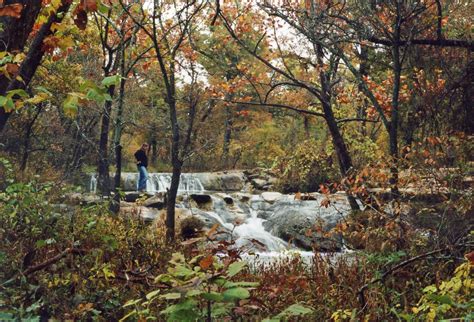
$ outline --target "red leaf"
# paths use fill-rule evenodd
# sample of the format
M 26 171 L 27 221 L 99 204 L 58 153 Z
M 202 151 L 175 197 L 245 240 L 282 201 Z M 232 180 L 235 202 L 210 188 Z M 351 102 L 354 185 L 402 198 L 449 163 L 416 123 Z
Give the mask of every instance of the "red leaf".
M 8 16 L 16 18 L 20 18 L 21 16 L 21 12 L 23 8 L 23 5 L 18 3 L 15 4 L 7 5 L 1 8 L 0 9 L 0 16 Z
M 91 12 L 97 11 L 98 6 L 97 5 L 97 0 L 84 0 L 84 6 L 86 11 Z
M 212 265 L 214 260 L 212 255 L 208 255 L 199 262 L 200 267 L 204 270 L 206 270 Z
M 87 26 L 87 20 L 88 20 L 86 11 L 84 10 L 82 6 L 79 5 L 76 9 L 75 11 L 75 15 L 74 22 L 80 30 L 85 30 Z

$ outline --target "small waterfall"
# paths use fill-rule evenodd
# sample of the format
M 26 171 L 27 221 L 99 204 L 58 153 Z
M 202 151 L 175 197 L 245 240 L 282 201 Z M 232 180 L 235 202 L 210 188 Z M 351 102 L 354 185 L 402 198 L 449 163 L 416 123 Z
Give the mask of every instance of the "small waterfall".
M 146 191 L 151 193 L 164 192 L 171 186 L 171 173 L 149 173 L 146 187 Z M 178 190 L 179 193 L 199 193 L 205 191 L 205 190 L 200 180 L 193 173 L 185 173 L 181 175 Z M 136 191 L 138 186 L 138 173 L 130 172 L 124 172 L 122 175 L 122 187 L 123 191 Z M 97 178 L 96 174 L 91 174 L 89 182 L 89 191 L 96 194 L 97 188 Z
M 165 173 L 150 173 L 147 183 L 147 192 L 165 192 L 170 187 L 171 183 L 171 174 Z M 187 173 L 185 174 L 181 174 L 179 183 L 178 192 L 203 192 L 204 190 L 203 186 L 199 179 L 192 174 Z
M 209 228 L 216 224 L 222 227 L 220 238 L 232 238 L 236 246 L 249 251 L 248 255 L 255 254 L 256 256 L 274 258 L 277 254 L 286 255 L 296 254 L 308 259 L 312 256 L 311 248 L 315 245 L 327 252 L 345 250 L 337 238 L 330 240 L 324 236 L 318 236 L 320 230 L 328 231 L 334 227 L 351 211 L 345 195 L 337 193 L 330 196 L 331 202 L 329 207 L 321 206 L 321 201 L 327 197 L 317 193 L 308 194 L 307 199 L 300 199 L 293 195 L 286 195 L 276 192 L 264 192 L 260 194 L 254 194 L 246 193 L 244 189 L 223 192 L 212 188 L 216 186 L 226 174 L 220 174 L 221 178 L 212 173 L 182 173 L 180 179 L 178 191 L 181 196 L 175 207 L 188 211 L 190 215 L 196 216 L 203 221 L 205 227 Z M 147 191 L 151 193 L 165 192 L 170 188 L 172 174 L 168 173 L 150 173 L 147 182 Z M 122 173 L 122 185 L 123 191 L 137 191 L 138 172 Z M 97 190 L 97 178 L 94 173 L 90 178 L 89 188 L 92 193 Z M 149 211 L 141 214 L 148 219 L 153 218 L 159 212 Z M 306 231 L 312 231 L 309 237 Z
M 244 246 L 250 243 L 254 243 L 256 249 L 263 248 L 268 252 L 280 252 L 288 249 L 288 243 L 266 231 L 263 225 L 264 219 L 257 217 L 257 213 L 254 209 L 250 209 L 250 217 L 243 223 L 235 227 L 234 230 L 235 235 L 238 236 L 236 241 L 236 245 L 240 247 Z
M 97 178 L 95 174 L 91 174 L 90 180 L 89 191 L 90 192 L 95 194 L 97 191 Z

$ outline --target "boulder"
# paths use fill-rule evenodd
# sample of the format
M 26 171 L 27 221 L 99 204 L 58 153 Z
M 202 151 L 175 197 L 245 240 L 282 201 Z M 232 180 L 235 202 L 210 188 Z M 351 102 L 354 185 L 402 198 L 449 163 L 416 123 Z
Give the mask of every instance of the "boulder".
M 245 203 L 249 202 L 252 196 L 251 194 L 243 193 L 239 193 L 241 192 L 232 194 L 233 198 L 234 198 L 240 201 Z
M 221 179 L 222 183 L 222 187 L 224 191 L 240 191 L 243 189 L 245 181 L 245 176 L 240 172 L 233 172 L 229 173 L 226 173 L 222 174 Z
M 67 194 L 66 193 L 64 202 L 65 204 L 74 205 L 95 205 L 103 203 L 108 201 L 108 198 L 105 198 L 95 194 L 73 193 L 69 193 L 71 194 Z
M 314 248 L 320 251 L 339 251 L 342 246 L 341 236 L 335 234 L 329 237 L 323 235 L 336 226 L 341 217 L 337 212 L 317 211 L 319 210 L 304 208 L 298 209 L 282 207 L 269 216 L 267 221 L 263 223 L 266 230 L 279 237 L 287 241 L 293 242 L 297 246 L 304 249 L 309 250 Z M 308 233 L 310 229 L 312 233 Z M 320 229 L 315 229 L 317 227 Z
M 146 222 L 152 222 L 158 217 L 160 213 L 158 209 L 141 206 L 134 206 L 130 207 L 121 207 L 120 212 L 123 215 L 128 215 L 133 217 L 137 217 L 142 219 Z
M 137 190 L 138 182 L 138 173 L 136 173 L 130 172 L 132 173 L 122 173 L 121 181 L 121 185 L 124 191 L 133 191 Z
M 262 199 L 267 202 L 272 204 L 283 197 L 283 196 L 281 193 L 277 192 L 265 192 L 261 194 Z
M 128 202 L 136 202 L 137 199 L 140 198 L 140 193 L 138 192 L 126 192 L 124 198 L 125 201 Z
M 224 172 L 202 173 L 196 173 L 195 177 L 199 179 L 203 186 L 205 190 L 212 191 L 239 191 L 243 189 L 246 180 L 245 176 L 242 172 L 238 171 L 232 171 L 230 172 Z
M 154 196 L 149 198 L 144 201 L 143 204 L 144 207 L 155 208 L 159 210 L 163 209 L 165 206 L 164 197 L 161 195 L 156 195 Z
M 211 196 L 207 194 L 191 194 L 190 197 L 193 200 L 199 205 L 201 204 L 205 204 L 211 202 Z
M 251 180 L 251 182 L 254 187 L 255 188 L 260 190 L 264 189 L 264 187 L 268 185 L 268 181 L 260 178 L 255 178 Z
M 220 198 L 228 205 L 232 205 L 234 202 L 233 198 L 230 195 L 222 193 L 216 193 L 215 196 Z

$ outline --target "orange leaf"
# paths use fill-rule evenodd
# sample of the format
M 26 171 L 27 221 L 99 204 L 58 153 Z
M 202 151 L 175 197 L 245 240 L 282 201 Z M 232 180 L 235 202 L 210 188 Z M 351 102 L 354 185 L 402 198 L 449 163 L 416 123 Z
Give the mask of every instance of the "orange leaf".
M 471 252 L 465 255 L 466 259 L 468 259 L 469 260 L 471 265 L 474 265 L 474 251 Z
M 13 4 L 5 6 L 1 8 L 0 9 L 0 16 L 10 16 L 16 18 L 20 18 L 21 16 L 21 12 L 23 8 L 23 5 L 21 4 L 15 3 L 17 4 Z
M 206 270 L 212 265 L 214 260 L 212 255 L 208 255 L 199 262 L 200 267 L 204 270 Z
M 331 202 L 329 198 L 326 198 L 322 200 L 320 204 L 322 206 L 326 208 L 330 205 Z
M 9 75 L 14 75 L 18 72 L 19 68 L 19 66 L 17 64 L 9 63 L 7 64 L 6 65 L 6 71 L 7 71 Z
M 207 231 L 206 235 L 209 237 L 214 234 L 215 234 L 215 231 L 216 233 L 218 226 L 219 228 L 219 224 L 215 223 L 217 224 L 215 224 Z
M 97 0 L 84 0 L 84 6 L 86 11 L 92 12 L 97 11 L 98 6 L 97 5 Z

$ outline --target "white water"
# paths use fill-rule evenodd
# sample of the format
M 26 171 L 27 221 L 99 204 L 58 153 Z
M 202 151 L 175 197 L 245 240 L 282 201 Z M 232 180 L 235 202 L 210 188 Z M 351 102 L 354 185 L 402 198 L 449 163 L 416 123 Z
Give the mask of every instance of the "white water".
M 149 173 L 146 185 L 146 191 L 151 193 L 162 192 L 166 192 L 170 188 L 171 182 L 171 173 Z M 179 193 L 188 192 L 201 192 L 206 191 L 199 179 L 190 173 L 181 174 L 178 190 Z M 122 183 L 124 191 L 136 191 L 138 187 L 138 173 L 122 173 Z M 97 193 L 97 178 L 96 174 L 90 174 L 89 191 L 93 193 Z
M 171 183 L 171 175 L 163 173 L 153 173 L 149 175 L 147 182 L 147 192 L 165 192 L 170 187 Z M 178 192 L 200 192 L 204 191 L 203 186 L 199 179 L 192 174 L 181 174 L 178 190 Z
M 251 244 L 253 244 L 256 250 L 265 251 L 281 252 L 288 249 L 289 247 L 288 243 L 266 231 L 263 225 L 264 219 L 258 218 L 255 210 L 250 209 L 250 217 L 245 220 L 245 222 L 235 227 L 234 232 L 237 238 L 236 242 L 236 246 L 241 247 Z
M 292 195 L 273 194 L 273 200 L 268 194 L 256 195 L 241 193 L 212 193 L 206 192 L 200 180 L 193 173 L 182 174 L 178 191 L 183 201 L 177 204 L 177 208 L 188 208 L 190 215 L 196 215 L 205 222 L 208 228 L 217 222 L 222 228 L 235 242 L 236 246 L 246 250 L 248 258 L 255 262 L 266 262 L 270 259 L 285 259 L 291 256 L 301 256 L 305 262 L 309 262 L 314 254 L 308 251 L 301 250 L 266 230 L 264 224 L 268 218 L 282 210 L 285 218 L 288 210 L 288 215 L 301 214 L 300 218 L 306 218 L 307 215 L 316 213 L 322 218 L 343 218 L 343 213 L 347 213 L 348 205 L 343 196 L 332 203 L 331 208 L 320 207 L 320 200 L 323 196 L 316 195 L 317 200 L 307 201 L 298 200 Z M 171 173 L 151 173 L 147 182 L 147 191 L 151 193 L 164 192 L 169 188 L 171 181 Z M 132 191 L 137 189 L 138 173 L 124 173 L 122 177 L 122 183 L 125 191 Z M 191 200 L 190 194 L 210 194 L 211 202 L 200 206 Z M 91 192 L 95 192 L 97 188 L 97 177 L 92 174 L 89 186 Z M 148 220 L 152 220 L 157 215 L 158 211 L 144 212 L 148 215 L 141 214 Z

